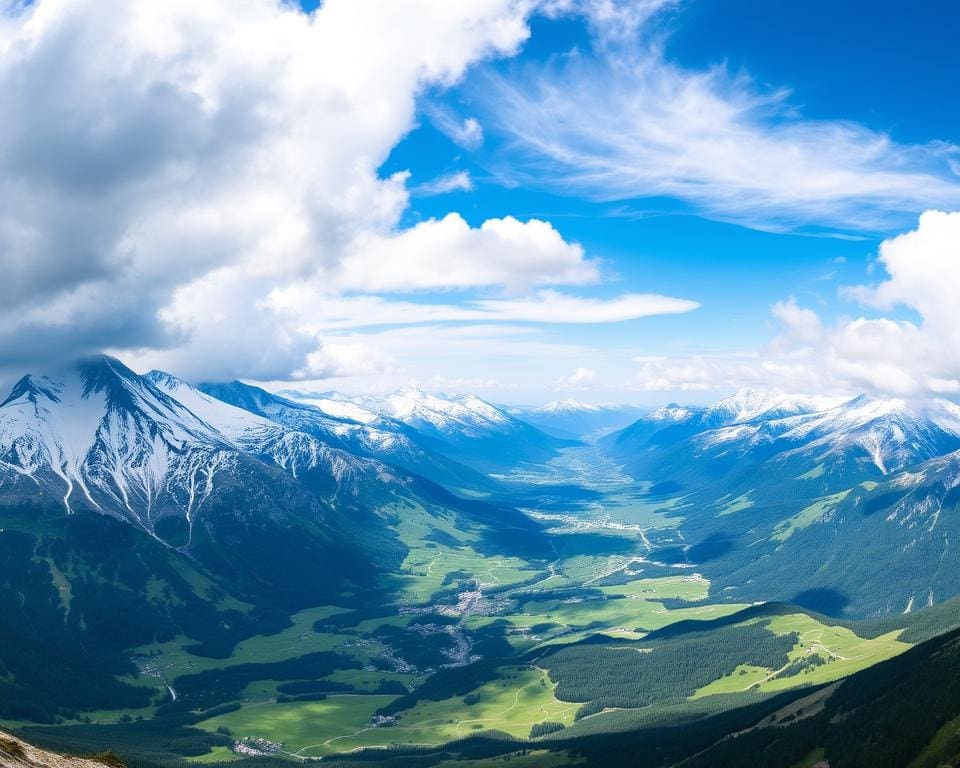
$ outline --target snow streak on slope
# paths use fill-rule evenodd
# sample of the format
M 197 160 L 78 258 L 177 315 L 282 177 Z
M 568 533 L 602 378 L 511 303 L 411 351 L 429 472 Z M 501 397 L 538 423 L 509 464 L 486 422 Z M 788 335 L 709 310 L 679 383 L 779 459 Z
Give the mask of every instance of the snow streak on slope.
M 220 454 L 230 447 L 221 435 L 186 409 L 112 358 L 98 358 L 85 361 L 60 375 L 43 377 L 24 376 L 0 409 L 0 467 L 29 478 L 39 486 L 59 486 L 66 511 L 71 512 L 79 499 L 96 509 L 134 518 L 147 529 L 156 505 L 166 496 L 184 490 L 189 505 L 224 458 Z
M 381 412 L 417 428 L 430 427 L 443 434 L 459 434 L 469 437 L 482 437 L 490 433 L 498 433 L 509 429 L 513 420 L 504 412 L 474 395 L 460 395 L 442 396 L 428 393 L 412 388 L 404 388 L 378 401 Z
M 361 424 L 370 424 L 383 418 L 377 411 L 366 408 L 346 396 L 335 392 L 325 393 L 305 393 L 294 390 L 280 390 L 277 394 L 288 399 L 312 406 L 329 416 L 339 419 L 351 420 Z
M 286 492 L 272 480 L 277 466 L 302 482 L 315 496 L 329 504 L 349 499 L 348 510 L 359 509 L 360 498 L 372 505 L 405 485 L 409 480 L 377 460 L 352 455 L 313 436 L 216 399 L 166 373 L 156 372 L 141 377 L 110 357 L 89 359 L 54 375 L 24 377 L 0 406 L 0 483 L 5 493 L 53 495 L 70 515 L 81 506 L 127 520 L 159 539 L 157 524 L 171 517 L 185 520 L 186 546 L 192 541 L 195 522 L 214 494 L 224 487 L 247 487 L 248 480 L 268 494 Z
M 776 418 L 764 418 L 769 410 L 750 420 L 702 433 L 695 439 L 701 450 L 722 449 L 743 454 L 759 445 L 779 446 L 786 456 L 809 455 L 813 461 L 851 454 L 863 454 L 883 474 L 952 450 L 960 436 L 960 408 L 947 401 L 935 400 L 912 406 L 901 399 L 870 399 L 862 396 L 829 409 Z
M 345 493 L 358 497 L 365 482 L 373 481 L 385 483 L 398 482 L 399 478 L 378 461 L 356 456 L 322 442 L 314 436 L 217 399 L 167 373 L 153 371 L 146 375 L 152 381 L 214 427 L 240 450 L 258 456 L 266 457 L 298 479 L 308 472 L 320 469 L 333 481 L 328 500 Z
M 531 410 L 532 413 L 555 415 L 563 415 L 574 414 L 584 412 L 598 412 L 610 408 L 616 408 L 619 406 L 610 406 L 595 404 L 585 403 L 572 398 L 568 398 L 560 400 L 552 401 Z

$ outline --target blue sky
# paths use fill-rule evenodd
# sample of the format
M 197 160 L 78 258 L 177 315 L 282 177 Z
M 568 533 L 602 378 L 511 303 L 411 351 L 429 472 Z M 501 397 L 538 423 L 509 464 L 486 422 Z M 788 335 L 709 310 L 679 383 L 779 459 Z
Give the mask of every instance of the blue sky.
M 477 393 L 501 402 L 534 403 L 563 397 L 648 403 L 710 400 L 743 386 L 791 391 L 957 397 L 960 392 L 960 338 L 952 320 L 960 276 L 960 110 L 954 92 L 960 7 L 951 2 L 767 2 L 728 0 L 336 0 L 299 6 L 272 1 L 142 4 L 135 0 L 20 3 L 0 4 L 0 98 L 13 107 L 0 136 L 0 263 L 8 279 L 0 289 L 0 378 L 84 352 L 111 351 L 139 368 L 161 367 L 192 379 L 242 378 L 272 386 L 383 392 L 403 385 Z
M 620 197 L 606 201 L 540 184 L 506 185 L 499 176 L 511 137 L 484 122 L 484 145 L 466 149 L 444 134 L 428 109 L 416 128 L 391 153 L 383 172 L 409 169 L 414 184 L 465 170 L 475 188 L 443 195 L 415 197 L 406 218 L 411 222 L 457 210 L 473 223 L 508 214 L 545 219 L 604 261 L 608 280 L 592 289 L 601 296 L 632 288 L 694 299 L 703 306 L 687 315 L 644 318 L 610 325 L 543 329 L 552 337 L 613 350 L 610 354 L 665 355 L 716 354 L 760 348 L 772 338 L 771 305 L 790 296 L 815 310 L 826 323 L 850 315 L 918 320 L 916 310 L 902 304 L 881 312 L 844 297 L 840 288 L 875 281 L 878 246 L 886 238 L 910 228 L 926 205 L 905 205 L 891 212 L 894 220 L 870 227 L 846 226 L 799 217 L 795 222 L 755 222 L 746 225 L 702 212 L 684 200 L 661 195 Z M 868 14 L 860 2 L 763 3 L 746 0 L 688 0 L 666 10 L 657 22 L 669 62 L 693 72 L 719 67 L 754 80 L 758 88 L 787 89 L 795 117 L 806 120 L 851 121 L 903 143 L 960 142 L 960 102 L 936 96 L 953 90 L 960 60 L 955 34 L 960 30 L 960 7 L 946 2 L 871 4 Z M 531 37 L 518 56 L 477 67 L 459 86 L 432 95 L 432 102 L 458 115 L 483 114 L 473 103 L 490 70 L 507 73 L 548 65 L 573 50 L 589 53 L 593 45 L 587 25 L 577 17 L 539 18 L 531 22 Z M 684 399 L 711 399 L 718 390 L 686 391 Z M 660 399 L 661 394 L 622 393 L 620 397 Z M 575 396 L 591 396 L 588 387 Z

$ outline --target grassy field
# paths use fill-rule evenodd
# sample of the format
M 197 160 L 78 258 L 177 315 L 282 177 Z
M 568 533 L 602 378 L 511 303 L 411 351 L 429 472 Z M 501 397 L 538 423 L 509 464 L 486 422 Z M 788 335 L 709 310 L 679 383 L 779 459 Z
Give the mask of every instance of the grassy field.
M 338 744 L 369 727 L 370 719 L 377 709 L 392 701 L 396 697 L 369 695 L 337 695 L 317 702 L 263 703 L 245 706 L 239 710 L 202 722 L 197 726 L 212 731 L 222 727 L 227 727 L 233 737 L 239 739 L 261 737 L 283 743 L 285 751 L 294 754 L 319 756 L 345 750 Z
M 750 491 L 733 499 L 727 501 L 722 505 L 717 515 L 724 516 L 748 509 L 754 506 L 754 502 L 750 498 Z
M 827 512 L 831 510 L 843 501 L 851 490 L 846 490 L 823 498 L 808 506 L 792 517 L 779 524 L 776 528 L 772 538 L 777 541 L 786 541 L 793 533 L 814 523 Z
M 474 579 L 483 584 L 500 587 L 526 582 L 536 578 L 537 569 L 519 558 L 500 556 L 486 557 L 471 546 L 477 543 L 478 533 L 457 529 L 452 521 L 429 515 L 421 506 L 413 509 L 405 508 L 400 512 L 396 530 L 404 544 L 409 547 L 409 551 L 399 571 L 400 589 L 397 598 L 399 602 L 420 603 L 428 602 L 439 592 L 453 588 L 460 579 Z M 436 541 L 437 532 L 460 544 L 456 546 Z
M 425 701 L 401 713 L 396 724 L 388 727 L 372 727 L 369 721 L 377 709 L 392 701 L 394 697 L 345 695 L 331 696 L 324 701 L 257 704 L 200 723 L 199 727 L 210 730 L 227 727 L 235 738 L 264 737 L 284 743 L 284 751 L 303 757 L 316 757 L 360 748 L 394 744 L 409 745 L 437 745 L 478 731 L 494 729 L 519 737 L 527 737 L 533 724 L 549 721 L 571 724 L 578 705 L 558 701 L 554 696 L 554 686 L 544 670 L 507 666 L 498 671 L 501 677 L 474 690 L 476 703 L 467 703 L 464 697 L 455 697 L 436 702 Z
M 644 495 L 646 484 L 632 482 L 612 466 L 593 467 L 581 454 L 570 453 L 528 477 L 513 477 L 510 482 L 545 485 L 579 476 L 583 488 L 597 491 L 596 498 L 570 502 L 570 509 L 531 510 L 552 536 L 553 554 L 539 560 L 485 554 L 481 530 L 460 528 L 440 510 L 408 505 L 396 510 L 394 527 L 409 550 L 383 596 L 386 604 L 355 611 L 330 605 L 303 610 L 292 617 L 293 626 L 277 633 L 252 637 L 238 644 L 227 660 L 191 656 L 186 637 L 140 648 L 134 653 L 161 677 L 143 674 L 136 683 L 155 687 L 160 695 L 180 676 L 241 664 L 281 662 L 324 650 L 346 654 L 354 668 L 339 669 L 318 680 L 304 680 L 322 690 L 324 681 L 350 686 L 354 692 L 333 692 L 321 701 L 278 701 L 278 680 L 248 680 L 236 698 L 241 708 L 198 723 L 207 732 L 226 728 L 235 739 L 260 737 L 282 743 L 285 752 L 298 758 L 322 757 L 368 747 L 437 745 L 492 729 L 526 739 L 533 725 L 549 721 L 572 726 L 580 703 L 558 701 L 555 684 L 543 668 L 518 664 L 521 658 L 534 664 L 558 644 L 572 643 L 600 634 L 637 642 L 650 632 L 687 619 L 710 620 L 734 614 L 746 605 L 711 602 L 709 580 L 687 568 L 676 568 L 672 576 L 644 577 L 644 573 L 664 573 L 664 566 L 651 566 L 645 558 L 660 549 L 684 544 L 676 529 L 685 505 L 681 497 L 658 500 Z M 799 636 L 782 670 L 745 665 L 695 692 L 693 700 L 717 694 L 770 692 L 833 681 L 909 648 L 892 633 L 868 640 L 847 629 L 823 624 L 804 613 L 762 619 L 776 634 Z M 413 691 L 453 657 L 464 663 L 492 637 L 501 645 L 492 657 L 496 674 L 472 690 L 437 701 L 413 698 L 392 724 L 372 724 L 376 711 L 396 700 L 401 689 L 379 688 L 386 679 Z M 774 536 L 782 540 L 830 510 L 845 494 L 825 497 L 780 524 Z M 723 501 L 720 514 L 745 514 L 754 505 L 749 492 Z M 462 656 L 425 653 L 426 645 L 456 636 Z M 123 714 L 151 716 L 153 707 L 140 711 L 91 713 L 94 721 L 109 722 Z M 219 762 L 235 758 L 227 747 L 218 747 L 194 762 Z M 513 755 L 510 766 L 549 765 L 531 756 Z M 316 632 L 314 624 L 332 617 L 332 632 Z M 615 712 L 622 719 L 641 715 L 636 709 Z M 707 706 L 709 702 L 687 701 L 688 706 Z M 470 602 L 480 592 L 484 600 Z
M 710 582 L 698 574 L 634 580 L 621 585 L 599 587 L 600 591 L 609 596 L 624 596 L 628 598 L 650 600 L 677 599 L 693 602 L 707 600 Z
M 834 681 L 903 652 L 912 646 L 898 640 L 899 630 L 871 639 L 861 638 L 845 627 L 828 626 L 805 614 L 791 614 L 770 618 L 768 628 L 781 636 L 795 631 L 800 639 L 788 655 L 790 661 L 789 668 L 778 670 L 742 665 L 732 674 L 717 680 L 697 691 L 694 697 L 750 690 L 758 690 L 767 692 L 783 690 L 802 685 L 814 685 Z M 818 660 L 813 664 L 801 664 L 814 658 Z M 781 672 L 793 673 L 783 676 L 777 676 Z
M 211 669 L 252 662 L 262 663 L 279 661 L 314 652 L 333 650 L 343 643 L 353 640 L 353 636 L 314 632 L 313 625 L 316 621 L 344 611 L 344 609 L 331 606 L 323 606 L 302 611 L 291 616 L 292 626 L 276 634 L 254 636 L 238 644 L 228 659 L 216 659 L 197 656 L 186 652 L 185 647 L 194 643 L 187 638 L 181 637 L 166 643 L 142 646 L 134 651 L 136 656 L 155 657 L 157 667 L 168 681 L 173 681 L 179 675 L 196 673 Z

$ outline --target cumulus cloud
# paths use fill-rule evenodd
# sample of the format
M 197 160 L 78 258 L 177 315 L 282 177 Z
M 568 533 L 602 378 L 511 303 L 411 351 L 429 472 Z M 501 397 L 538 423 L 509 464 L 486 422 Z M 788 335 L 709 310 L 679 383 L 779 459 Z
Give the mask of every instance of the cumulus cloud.
M 323 347 L 308 354 L 306 360 L 306 366 L 294 373 L 294 378 L 305 379 L 332 378 L 346 376 L 363 376 L 390 372 L 396 368 L 396 360 L 382 350 L 364 343 L 363 342 L 327 342 Z
M 960 148 L 951 143 L 901 144 L 888 135 L 849 121 L 804 119 L 786 89 L 768 89 L 743 74 L 732 74 L 722 65 L 706 70 L 685 69 L 667 60 L 664 50 L 665 27 L 654 16 L 671 2 L 624 3 L 612 0 L 558 3 L 558 11 L 585 12 L 593 22 L 595 41 L 592 51 L 576 50 L 551 62 L 514 69 L 505 74 L 490 73 L 476 87 L 476 98 L 487 106 L 485 121 L 510 138 L 514 150 L 506 173 L 519 180 L 609 201 L 654 196 L 677 197 L 705 215 L 765 229 L 779 230 L 806 227 L 884 231 L 907 224 L 914 215 L 930 207 L 960 207 Z
M 347 248 L 342 259 L 330 272 L 328 279 L 343 290 L 404 291 L 435 288 L 463 288 L 498 285 L 520 288 L 536 285 L 580 284 L 594 282 L 600 278 L 596 263 L 585 258 L 584 250 L 579 244 L 567 242 L 551 224 L 535 219 L 524 222 L 510 216 L 499 219 L 488 219 L 478 228 L 471 227 L 459 213 L 451 213 L 441 219 L 430 219 L 400 233 L 383 234 L 368 232 L 361 235 Z
M 597 377 L 596 371 L 585 367 L 577 367 L 571 374 L 559 377 L 554 384 L 556 388 L 561 389 L 582 388 L 594 382 Z
M 189 376 L 276 379 L 293 376 L 373 375 L 394 369 L 399 361 L 377 345 L 324 333 L 362 326 L 364 310 L 388 323 L 554 319 L 562 311 L 584 312 L 589 323 L 682 309 L 669 298 L 627 296 L 604 302 L 539 291 L 595 283 L 601 278 L 599 262 L 545 221 L 504 216 L 472 225 L 457 213 L 409 225 L 409 196 L 470 189 L 472 182 L 465 170 L 410 189 L 408 171 L 385 176 L 378 172 L 392 150 L 416 124 L 422 96 L 455 85 L 471 65 L 486 58 L 515 55 L 526 39 L 534 0 L 482 0 L 456 4 L 441 0 L 327 0 L 312 14 L 276 0 L 169 0 L 157 4 L 130 0 L 0 0 L 0 100 L 5 106 L 0 133 L 0 354 L 11 367 L 107 348 L 146 365 L 162 365 Z M 484 134 L 478 120 L 434 109 L 430 118 L 464 147 L 479 147 Z M 425 301 L 423 292 L 459 292 L 449 303 Z
M 887 276 L 876 284 L 848 287 L 843 294 L 872 309 L 890 313 L 905 309 L 915 314 L 920 321 L 894 316 L 843 317 L 832 323 L 825 323 L 818 313 L 791 298 L 774 304 L 770 312 L 779 325 L 777 336 L 763 349 L 750 354 L 660 358 L 639 361 L 636 384 L 639 388 L 654 390 L 722 390 L 748 385 L 798 391 L 854 394 L 861 391 L 910 397 L 960 394 L 960 326 L 957 322 L 957 297 L 960 293 L 960 213 L 924 212 L 916 229 L 882 242 L 877 263 Z
M 363 236 L 390 238 L 408 201 L 405 174 L 381 179 L 376 170 L 414 121 L 417 95 L 426 87 L 450 85 L 478 58 L 514 53 L 528 35 L 525 0 L 482 0 L 469 6 L 432 1 L 330 0 L 312 15 L 272 0 L 143 3 L 132 0 L 42 0 L 32 4 L 4 2 L 4 43 L 0 50 L 0 95 L 7 116 L 0 124 L 0 258 L 3 270 L 0 346 L 7 360 L 29 357 L 44 345 L 52 353 L 96 349 L 176 346 L 197 330 L 181 317 L 191 295 L 208 304 L 213 275 L 239 293 L 217 288 L 217 314 L 225 328 L 248 328 L 257 292 L 333 269 Z M 289 339 L 289 366 L 301 353 L 300 340 Z M 284 347 L 284 328 L 272 327 L 272 346 Z M 279 359 L 264 367 L 284 367 Z

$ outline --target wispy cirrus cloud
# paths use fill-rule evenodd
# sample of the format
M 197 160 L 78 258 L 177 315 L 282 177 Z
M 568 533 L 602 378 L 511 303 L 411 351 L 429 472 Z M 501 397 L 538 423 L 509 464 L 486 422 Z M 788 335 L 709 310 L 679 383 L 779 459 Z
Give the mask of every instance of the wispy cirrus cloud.
M 476 187 L 468 171 L 462 170 L 443 175 L 429 181 L 419 184 L 412 188 L 412 194 L 420 196 L 429 196 L 447 194 L 453 192 L 466 192 L 471 191 Z
M 475 150 L 481 147 L 484 141 L 484 135 L 483 128 L 475 117 L 460 117 L 450 109 L 440 104 L 434 103 L 427 106 L 425 111 L 434 126 L 456 144 L 461 147 L 468 150 Z
M 917 213 L 932 207 L 960 208 L 960 147 L 950 143 L 902 144 L 886 134 L 847 120 L 807 120 L 792 102 L 789 90 L 763 87 L 745 74 L 733 74 L 723 66 L 693 71 L 670 62 L 665 53 L 664 30 L 656 13 L 670 2 L 628 3 L 598 0 L 564 5 L 567 11 L 586 13 L 594 30 L 594 49 L 572 51 L 549 62 L 517 67 L 505 74 L 488 73 L 474 94 L 485 106 L 485 120 L 509 141 L 509 173 L 518 180 L 607 201 L 666 195 L 684 202 L 703 215 L 768 230 L 792 230 L 809 227 L 854 231 L 886 231 L 910 221 Z
M 655 301 L 577 299 L 537 290 L 599 283 L 601 262 L 546 221 L 503 215 L 472 223 L 455 211 L 410 224 L 410 196 L 470 190 L 473 180 L 464 170 L 411 188 L 409 171 L 381 174 L 381 165 L 419 120 L 422 98 L 455 85 L 470 67 L 485 59 L 516 55 L 530 34 L 528 20 L 538 5 L 530 0 L 477 0 L 468 4 L 437 0 L 330 0 L 308 15 L 294 4 L 266 0 L 144 3 L 136 0 L 0 1 L 0 101 L 7 106 L 0 128 L 0 366 L 14 368 L 104 348 L 191 376 L 281 378 L 285 375 L 381 371 L 395 364 L 395 355 L 323 332 L 369 324 L 359 308 L 392 324 L 527 319 L 551 322 L 565 312 L 583 312 L 584 323 L 646 315 Z M 484 132 L 476 118 L 433 110 L 433 120 L 464 148 L 480 146 Z M 431 290 L 448 294 L 449 303 L 423 299 Z
M 518 298 L 468 298 L 459 303 L 416 302 L 371 295 L 343 296 L 328 296 L 317 302 L 317 294 L 310 286 L 291 286 L 272 293 L 265 304 L 270 311 L 299 321 L 301 329 L 310 334 L 318 334 L 324 331 L 362 328 L 374 326 L 394 326 L 453 322 L 530 323 L 579 325 L 622 322 L 657 315 L 687 313 L 701 306 L 695 301 L 653 294 L 625 294 L 608 298 L 581 297 L 553 290 L 543 290 Z

